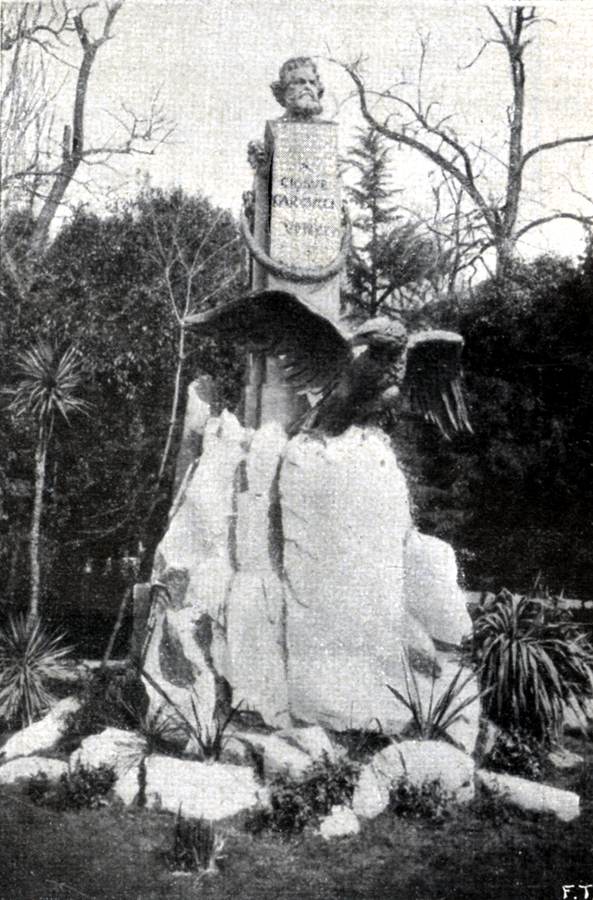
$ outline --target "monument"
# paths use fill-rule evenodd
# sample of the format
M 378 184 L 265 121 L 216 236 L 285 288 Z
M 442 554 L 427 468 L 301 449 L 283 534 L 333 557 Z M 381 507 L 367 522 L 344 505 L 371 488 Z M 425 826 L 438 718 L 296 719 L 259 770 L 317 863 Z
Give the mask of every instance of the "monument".
M 413 526 L 405 479 L 387 437 L 379 427 L 383 413 L 399 411 L 403 402 L 447 432 L 470 427 L 458 380 L 462 339 L 445 331 L 408 336 L 401 323 L 376 318 L 352 333 L 340 318 L 340 280 L 350 245 L 349 225 L 342 209 L 337 164 L 337 127 L 321 118 L 323 89 L 315 63 L 305 56 L 286 61 L 272 90 L 286 112 L 266 125 L 264 142 L 250 145 L 255 185 L 247 198 L 241 226 L 252 262 L 251 294 L 190 320 L 204 334 L 224 334 L 245 345 L 248 355 L 242 421 L 227 411 L 215 418 L 192 397 L 201 454 L 189 464 L 172 509 L 169 526 L 155 556 L 153 581 L 167 590 L 153 611 L 143 666 L 175 702 L 190 711 L 196 696 L 203 729 L 208 729 L 231 698 L 273 728 L 308 722 L 337 730 L 369 728 L 378 721 L 391 734 L 404 729 L 410 715 L 394 701 L 385 683 L 404 685 L 403 654 L 416 666 L 422 689 L 431 692 L 430 672 L 440 672 L 445 682 L 456 666 L 438 647 L 457 644 L 471 626 L 458 585 L 454 552 L 440 540 L 420 535 Z M 457 740 L 471 745 L 475 722 Z M 163 699 L 148 687 L 156 707 Z

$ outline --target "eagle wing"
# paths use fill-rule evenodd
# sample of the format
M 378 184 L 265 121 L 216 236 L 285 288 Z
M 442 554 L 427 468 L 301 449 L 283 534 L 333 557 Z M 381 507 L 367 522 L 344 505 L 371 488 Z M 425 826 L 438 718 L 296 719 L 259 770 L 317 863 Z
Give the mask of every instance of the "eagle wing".
M 416 333 L 410 337 L 408 344 L 405 375 L 402 387 L 403 399 L 410 411 L 419 414 L 426 420 L 435 424 L 446 438 L 450 438 L 452 431 L 457 432 L 463 431 L 472 432 L 461 384 L 461 358 L 464 341 L 460 334 L 447 331 L 434 330 Z
M 261 352 L 277 357 L 287 382 L 301 393 L 325 394 L 353 360 L 347 332 L 337 323 L 328 318 L 301 299 L 288 292 L 269 290 L 247 295 L 203 313 L 186 317 L 186 323 L 196 326 L 201 335 L 225 337 L 255 352 Z

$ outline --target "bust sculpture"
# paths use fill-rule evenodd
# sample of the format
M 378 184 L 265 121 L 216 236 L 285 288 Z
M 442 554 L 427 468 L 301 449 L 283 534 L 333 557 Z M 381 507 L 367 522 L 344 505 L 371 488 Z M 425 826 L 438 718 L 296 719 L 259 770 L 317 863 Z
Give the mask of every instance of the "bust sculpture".
M 283 120 L 307 121 L 319 115 L 322 111 L 321 101 L 324 91 L 316 65 L 311 57 L 293 57 L 284 62 L 279 71 L 279 79 L 271 84 L 271 89 L 275 98 L 286 110 Z

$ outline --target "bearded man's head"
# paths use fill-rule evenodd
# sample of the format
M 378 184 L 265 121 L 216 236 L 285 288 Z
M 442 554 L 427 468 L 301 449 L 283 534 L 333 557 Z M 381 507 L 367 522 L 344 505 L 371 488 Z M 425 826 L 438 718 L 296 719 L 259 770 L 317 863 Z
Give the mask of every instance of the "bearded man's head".
M 292 119 L 303 120 L 308 120 L 318 115 L 322 112 L 321 100 L 324 90 L 314 61 L 309 57 L 296 57 L 288 60 L 281 66 L 278 80 L 272 83 L 271 88 L 275 98 L 287 111 L 287 116 Z

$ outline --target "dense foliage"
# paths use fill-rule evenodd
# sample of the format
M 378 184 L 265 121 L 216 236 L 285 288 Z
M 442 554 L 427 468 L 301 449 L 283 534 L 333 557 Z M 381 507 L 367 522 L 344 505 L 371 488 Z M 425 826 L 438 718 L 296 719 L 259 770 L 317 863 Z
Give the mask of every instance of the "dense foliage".
M 89 768 L 78 766 L 61 775 L 58 781 L 54 783 L 50 782 L 46 774 L 40 773 L 29 781 L 27 788 L 28 797 L 36 804 L 49 807 L 57 811 L 91 809 L 106 805 L 107 797 L 116 780 L 116 776 L 113 770 L 104 764 L 97 767 Z
M 97 583 L 109 581 L 110 602 L 117 605 L 126 579 L 139 573 L 116 571 L 122 559 L 138 557 L 139 541 L 150 549 L 163 529 L 169 504 L 186 384 L 201 370 L 218 376 L 222 402 L 234 408 L 239 399 L 241 359 L 232 348 L 220 348 L 186 330 L 183 363 L 180 375 L 181 403 L 164 479 L 157 486 L 157 474 L 168 432 L 177 363 L 179 327 L 168 287 L 176 300 L 189 288 L 182 262 L 198 260 L 190 288 L 192 311 L 234 296 L 241 283 L 241 259 L 234 220 L 201 197 L 189 197 L 180 192 L 147 191 L 102 219 L 82 209 L 57 235 L 32 286 L 26 302 L 10 293 L 10 280 L 3 279 L 4 328 L 0 329 L 0 379 L 4 385 L 14 384 L 16 355 L 41 337 L 78 348 L 84 373 L 83 396 L 93 410 L 82 428 L 70 429 L 56 419 L 47 461 L 41 565 L 45 596 L 54 608 L 82 601 L 100 609 L 105 601 Z M 0 588 L 11 603 L 26 596 L 28 570 L 25 553 L 32 500 L 34 433 L 3 410 L 0 432 L 0 512 L 10 524 L 10 533 L 0 534 Z M 12 225 L 27 245 L 27 218 L 18 216 Z
M 593 540 L 593 480 L 591 476 L 593 433 L 593 246 L 580 264 L 546 255 L 530 263 L 517 263 L 507 281 L 488 280 L 472 295 L 432 310 L 432 323 L 458 329 L 466 339 L 464 366 L 474 435 L 446 444 L 428 427 L 401 425 L 395 440 L 410 474 L 418 522 L 423 529 L 452 542 L 459 551 L 468 587 L 499 589 L 508 583 L 518 590 L 530 590 L 538 575 L 551 589 L 586 598 L 593 596 L 590 550 Z
M 328 815 L 333 806 L 350 805 L 358 778 L 359 766 L 345 757 L 340 757 L 334 763 L 325 753 L 323 758 L 315 761 L 299 779 L 285 774 L 278 774 L 272 780 L 270 786 L 270 808 L 256 814 L 252 823 L 253 830 L 266 828 L 286 834 L 301 832 L 309 824 L 318 824 L 321 817 Z

